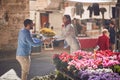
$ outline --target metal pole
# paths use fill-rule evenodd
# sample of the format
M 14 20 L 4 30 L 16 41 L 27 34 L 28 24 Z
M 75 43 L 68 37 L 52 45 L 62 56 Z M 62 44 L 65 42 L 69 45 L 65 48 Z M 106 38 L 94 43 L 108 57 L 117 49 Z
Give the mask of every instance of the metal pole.
M 34 17 L 35 15 L 35 20 L 34 29 L 34 33 L 36 33 L 36 16 L 37 12 L 35 10 L 35 14 Z
M 120 32 L 120 0 L 117 0 L 115 13 L 116 25 L 116 34 L 119 30 Z M 120 38 L 117 37 L 117 33 L 116 35 L 116 48 L 120 53 L 120 39 L 119 41 Z M 118 36 L 119 35 L 120 35 L 119 33 Z M 119 37 L 120 37 L 120 36 L 119 36 Z

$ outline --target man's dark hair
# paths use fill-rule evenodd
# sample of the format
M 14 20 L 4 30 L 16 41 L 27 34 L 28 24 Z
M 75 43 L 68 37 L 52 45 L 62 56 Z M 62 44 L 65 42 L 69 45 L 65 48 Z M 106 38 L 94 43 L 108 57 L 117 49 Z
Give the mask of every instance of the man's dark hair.
M 27 25 L 32 23 L 32 20 L 28 19 L 24 20 L 24 26 L 27 27 Z

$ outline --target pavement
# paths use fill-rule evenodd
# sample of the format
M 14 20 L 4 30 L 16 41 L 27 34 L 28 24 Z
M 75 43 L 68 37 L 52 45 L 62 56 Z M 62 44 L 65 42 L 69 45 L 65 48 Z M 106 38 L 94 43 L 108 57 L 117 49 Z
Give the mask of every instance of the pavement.
M 48 74 L 52 72 L 54 72 L 55 68 L 54 64 L 53 63 L 52 56 L 57 53 L 59 54 L 65 51 L 68 52 L 69 52 L 69 49 L 63 49 L 60 45 L 59 47 L 55 47 L 54 50 L 44 50 L 43 47 L 41 52 L 38 52 L 34 53 L 33 51 L 31 58 L 31 63 L 30 72 L 28 76 L 28 80 L 29 80 L 36 76 L 43 76 Z M 11 77 L 10 76 L 13 78 L 15 78 L 10 74 L 13 74 L 17 76 L 19 78 L 20 78 L 20 72 L 21 74 L 20 70 L 20 66 L 18 62 L 16 61 L 15 56 L 15 52 L 10 53 L 9 51 L 9 55 L 6 57 L 0 57 L 0 77 L 4 75 L 4 78 L 6 74 L 11 73 L 5 77 L 9 77 L 7 76 Z M 0 79 L 1 80 L 19 80 L 19 79 L 9 79 L 5 78 L 7 79 Z M 2 54 L 4 54 L 3 52 Z

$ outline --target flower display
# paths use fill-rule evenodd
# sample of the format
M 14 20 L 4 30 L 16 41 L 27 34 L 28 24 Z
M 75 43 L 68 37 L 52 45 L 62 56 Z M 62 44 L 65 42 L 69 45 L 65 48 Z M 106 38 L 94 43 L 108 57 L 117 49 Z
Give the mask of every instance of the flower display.
M 51 37 L 55 36 L 56 33 L 52 30 L 48 28 L 42 28 L 40 31 L 40 33 L 44 35 L 46 37 Z
M 120 64 L 120 61 L 119 63 L 118 58 L 116 54 L 108 50 L 109 51 L 105 50 L 107 51 L 100 51 L 96 52 L 96 57 L 98 58 L 94 59 L 94 57 L 93 59 L 94 55 L 92 52 L 88 52 L 79 50 L 71 54 L 69 54 L 65 52 L 64 52 L 59 55 L 59 59 L 63 62 L 67 62 L 69 66 L 70 65 L 71 66 L 75 66 L 76 69 L 81 70 L 79 69 L 90 68 L 94 68 L 95 69 L 102 65 L 102 67 L 109 67 L 115 65 Z
M 118 60 L 117 54 L 116 56 L 115 53 L 112 52 L 108 50 L 109 51 L 105 50 L 107 51 L 102 51 L 96 52 L 96 57 L 98 58 L 94 59 L 93 56 L 94 58 L 94 54 L 90 52 L 86 53 L 88 52 L 82 51 L 77 51 L 73 53 L 74 55 L 78 57 L 78 56 L 82 56 L 82 59 L 77 58 L 75 61 L 74 59 L 67 64 L 72 65 L 73 65 L 78 69 L 80 69 L 88 67 L 89 68 L 90 67 L 95 69 L 102 65 L 102 67 L 109 67 L 115 65 L 120 64 L 120 62 Z
M 74 52 L 71 54 L 70 54 L 66 52 L 60 53 L 62 54 L 57 55 L 56 59 L 57 58 L 60 62 L 58 62 L 61 67 L 63 67 L 59 69 L 65 69 L 61 71 L 65 71 L 66 68 L 68 72 L 71 76 L 72 75 L 76 76 L 75 74 L 77 73 L 77 79 L 79 76 L 80 80 L 119 80 L 120 78 L 120 53 L 116 53 L 109 50 L 101 51 L 97 51 L 94 53 L 95 52 L 90 52 L 79 50 L 75 52 Z M 56 56 L 55 54 L 54 57 Z M 55 58 L 54 61 L 55 63 Z M 107 78 L 108 77 L 110 78 Z

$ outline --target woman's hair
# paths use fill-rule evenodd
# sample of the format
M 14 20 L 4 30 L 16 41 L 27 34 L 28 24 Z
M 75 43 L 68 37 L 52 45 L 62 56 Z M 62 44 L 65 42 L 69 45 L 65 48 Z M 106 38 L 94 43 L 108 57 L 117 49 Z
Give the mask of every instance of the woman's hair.
M 71 24 L 71 17 L 68 15 L 64 15 L 64 18 L 65 16 L 69 23 L 70 22 Z

